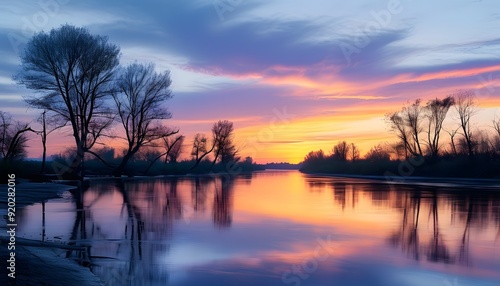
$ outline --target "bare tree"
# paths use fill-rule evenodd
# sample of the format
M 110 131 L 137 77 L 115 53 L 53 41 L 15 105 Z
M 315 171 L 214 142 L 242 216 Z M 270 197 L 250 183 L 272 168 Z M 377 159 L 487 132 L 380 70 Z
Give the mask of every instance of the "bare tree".
M 366 155 L 365 154 L 365 159 L 369 161 L 386 161 L 390 160 L 390 153 L 383 145 L 379 144 L 370 149 Z
M 415 153 L 410 142 L 410 135 L 402 115 L 400 111 L 388 114 L 386 114 L 386 118 L 390 125 L 391 132 L 394 132 L 399 139 L 404 150 L 404 155 L 407 159 L 409 155 Z
M 95 150 L 95 153 L 106 162 L 110 162 L 115 159 L 115 154 L 116 150 L 113 148 L 108 146 L 104 146 L 100 148 Z
M 11 116 L 7 113 L 0 111 L 0 158 L 4 161 L 9 161 L 26 157 L 26 142 L 29 140 L 26 136 L 26 132 L 35 132 L 29 125 L 25 123 L 17 122 L 13 121 Z
M 215 146 L 213 143 L 212 146 L 209 150 L 208 147 L 208 138 L 203 134 L 197 133 L 195 136 L 193 143 L 193 147 L 191 153 L 192 156 L 195 161 L 195 165 L 190 169 L 190 171 L 196 168 L 203 159 L 204 158 L 214 150 Z
M 423 118 L 423 109 L 420 105 L 421 100 L 417 99 L 416 101 L 409 106 L 403 108 L 403 118 L 406 125 L 413 140 L 413 150 L 414 155 L 418 155 L 422 156 L 423 154 L 419 138 L 419 134 L 423 131 L 422 122 Z
M 394 155 L 396 159 L 403 160 L 407 158 L 407 151 L 404 145 L 401 141 L 398 141 L 387 145 L 390 152 L 390 153 Z
M 163 146 L 166 151 L 157 155 L 154 159 L 150 160 L 150 162 L 147 168 L 143 174 L 147 174 L 149 170 L 154 164 L 156 161 L 162 157 L 165 157 L 165 163 L 169 162 L 176 162 L 178 158 L 182 152 L 183 148 L 183 143 L 185 136 L 181 135 L 178 135 L 174 138 L 169 135 L 163 138 Z
M 497 154 L 500 153 L 500 119 L 499 117 L 495 117 L 493 120 L 493 128 L 495 129 L 496 133 L 495 137 L 492 144 L 494 149 Z
M 341 141 L 333 147 L 332 153 L 332 157 L 340 161 L 347 161 L 349 153 L 350 153 L 350 145 L 345 141 Z
M 128 161 L 144 146 L 152 146 L 156 140 L 176 134 L 179 130 L 173 130 L 162 125 L 161 120 L 167 119 L 171 118 L 171 114 L 164 106 L 165 101 L 172 97 L 171 92 L 169 88 L 171 83 L 169 72 L 159 73 L 155 72 L 153 64 L 145 65 L 134 63 L 123 69 L 116 81 L 116 92 L 113 93 L 113 98 L 116 104 L 118 115 L 118 119 L 124 128 L 127 142 L 126 152 L 117 168 L 113 171 L 115 176 L 120 176 L 123 172 Z
M 303 164 L 314 164 L 318 163 L 322 161 L 326 158 L 324 151 L 320 149 L 321 150 L 315 151 L 310 151 L 305 157 L 303 162 L 305 163 Z
M 350 158 L 353 162 L 359 159 L 360 157 L 360 151 L 358 147 L 353 143 L 351 143 L 350 148 Z
M 475 144 L 474 149 L 475 153 L 480 154 L 491 154 L 493 150 L 494 146 L 494 145 L 490 139 L 488 132 L 484 130 L 478 130 L 476 131 L 475 132 L 475 138 L 477 138 L 478 139 L 474 141 Z
M 437 98 L 429 101 L 426 106 L 428 121 L 427 137 L 429 150 L 432 157 L 436 157 L 438 154 L 441 146 L 439 145 L 440 135 L 442 129 L 443 123 L 450 108 L 454 103 L 454 99 L 451 95 L 441 100 Z
M 47 151 L 46 143 L 48 134 L 47 129 L 46 115 L 47 111 L 45 109 L 41 114 L 40 118 L 38 119 L 41 121 L 42 127 L 42 131 L 39 133 L 41 137 L 43 151 L 42 153 L 42 157 L 41 174 L 45 174 L 46 155 Z
M 42 157 L 41 174 L 45 174 L 46 157 L 47 149 L 46 144 L 47 146 L 47 139 L 49 134 L 56 130 L 64 126 L 58 126 L 57 124 L 57 120 L 50 119 L 52 118 L 47 119 L 47 110 L 44 110 L 40 115 L 39 119 L 38 120 L 42 126 L 42 130 L 35 132 L 41 137 L 42 147 Z
M 183 150 L 183 144 L 185 137 L 186 136 L 180 135 L 179 135 L 174 138 L 170 136 L 166 138 L 164 138 L 164 147 L 166 150 L 165 159 L 165 163 L 169 162 L 172 163 L 176 163 Z
M 234 132 L 233 123 L 229 121 L 225 120 L 221 120 L 213 125 L 212 130 L 213 142 L 215 155 L 213 161 L 212 166 L 219 160 L 220 162 L 225 163 L 232 161 L 237 161 L 236 154 L 237 156 L 237 151 L 235 146 L 233 142 L 234 140 Z
M 389 123 L 391 129 L 401 141 L 404 148 L 406 158 L 411 155 L 414 156 L 419 156 L 423 155 L 419 136 L 423 131 L 422 125 L 424 112 L 423 113 L 423 108 L 420 104 L 422 100 L 418 99 L 410 105 L 405 107 L 400 111 L 388 114 L 386 114 L 386 119 Z
M 470 90 L 461 90 L 455 94 L 456 102 L 455 107 L 459 117 L 461 131 L 464 138 L 465 144 L 467 148 L 468 155 L 471 156 L 474 154 L 474 146 L 473 137 L 470 120 L 472 116 L 476 113 L 476 109 L 474 93 Z
M 458 155 L 458 151 L 457 146 L 455 139 L 455 137 L 459 129 L 459 128 L 449 131 L 447 130 L 445 130 L 450 136 L 450 144 L 452 151 L 453 155 Z
M 106 105 L 106 98 L 111 95 L 113 74 L 118 64 L 119 48 L 115 45 L 109 43 L 106 37 L 90 34 L 88 29 L 65 25 L 57 29 L 53 29 L 48 33 L 42 32 L 37 34 L 27 43 L 25 51 L 21 56 L 21 71 L 14 77 L 18 83 L 39 93 L 39 95 L 25 99 L 30 106 L 50 111 L 52 117 L 57 119 L 60 125 L 70 125 L 76 145 L 76 155 L 71 166 L 73 175 L 80 173 L 85 151 L 88 152 L 101 136 L 106 128 L 111 125 L 113 117 L 111 111 Z
M 495 130 L 498 136 L 500 137 L 500 119 L 499 117 L 495 117 L 493 120 L 493 127 Z

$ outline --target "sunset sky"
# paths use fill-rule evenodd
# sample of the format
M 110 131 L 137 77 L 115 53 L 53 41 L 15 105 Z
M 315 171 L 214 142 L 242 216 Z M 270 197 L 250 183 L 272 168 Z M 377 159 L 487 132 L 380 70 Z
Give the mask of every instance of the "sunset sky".
M 178 127 L 187 136 L 185 153 L 189 153 L 194 133 L 209 133 L 212 124 L 221 119 L 233 120 L 236 130 L 236 141 L 242 156 L 250 155 L 259 163 L 278 161 L 299 162 L 309 151 L 319 149 L 330 150 L 339 139 L 357 143 L 363 154 L 379 142 L 395 141 L 384 121 L 384 114 L 400 109 L 406 102 L 421 98 L 424 102 L 435 97 L 441 98 L 460 89 L 474 89 L 480 109 L 473 119 L 474 128 L 488 130 L 495 115 L 500 116 L 500 2 L 495 0 L 453 0 L 431 1 L 363 0 L 349 1 L 317 0 L 306 1 L 292 0 L 222 0 L 208 1 L 167 0 L 121 1 L 30 0 L 4 2 L 0 8 L 0 110 L 9 112 L 18 120 L 30 121 L 38 116 L 39 110 L 28 108 L 22 97 L 33 92 L 17 86 L 11 78 L 20 65 L 19 54 L 28 38 L 36 32 L 49 30 L 65 23 L 88 27 L 91 33 L 109 36 L 109 41 L 121 47 L 121 64 L 136 62 L 154 62 L 158 71 L 171 70 L 173 97 L 167 104 L 174 117 L 167 124 Z M 67 133 L 59 132 L 49 136 L 49 154 L 57 153 L 74 142 Z M 29 157 L 39 157 L 41 152 L 40 140 L 34 137 L 29 143 Z M 456 124 L 450 116 L 447 127 Z

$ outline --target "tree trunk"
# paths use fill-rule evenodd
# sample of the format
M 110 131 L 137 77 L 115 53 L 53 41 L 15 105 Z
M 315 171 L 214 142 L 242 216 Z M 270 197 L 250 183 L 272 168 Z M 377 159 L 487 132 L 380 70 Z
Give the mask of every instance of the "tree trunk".
M 45 110 L 42 114 L 42 128 L 43 126 L 42 132 L 42 136 L 41 134 L 42 140 L 43 152 L 42 156 L 42 160 L 41 173 L 44 174 L 45 174 L 46 155 L 46 149 L 47 151 L 46 144 L 47 135 L 46 126 L 46 120 L 45 115 L 46 117 L 46 113 Z
M 123 158 L 119 165 L 113 172 L 113 176 L 116 177 L 120 177 L 123 173 L 128 162 L 133 156 L 136 152 L 130 151 L 131 152 L 127 152 L 127 153 Z

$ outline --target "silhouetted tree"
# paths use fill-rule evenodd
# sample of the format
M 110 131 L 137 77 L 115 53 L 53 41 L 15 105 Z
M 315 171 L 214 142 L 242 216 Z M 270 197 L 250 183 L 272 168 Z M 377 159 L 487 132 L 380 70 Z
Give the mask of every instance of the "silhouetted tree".
M 493 120 L 493 128 L 495 129 L 496 133 L 492 143 L 496 153 L 499 154 L 500 152 L 500 118 L 496 117 Z
M 225 120 L 221 120 L 214 124 L 212 128 L 213 143 L 215 152 L 213 161 L 212 166 L 219 160 L 221 163 L 225 163 L 233 161 L 237 161 L 238 158 L 236 158 L 237 152 L 236 148 L 233 142 L 234 140 L 234 132 L 233 123 L 229 121 Z
M 394 153 L 396 158 L 401 160 L 402 159 L 406 159 L 407 157 L 407 151 L 402 141 L 398 141 L 389 145 L 391 149 L 391 153 Z
M 410 135 L 400 110 L 397 112 L 391 113 L 386 115 L 386 118 L 390 125 L 391 132 L 394 132 L 399 139 L 404 150 L 405 159 L 411 154 L 414 154 L 414 151 L 410 142 Z
M 450 131 L 446 130 L 445 130 L 450 136 L 450 143 L 452 154 L 456 156 L 457 154 L 458 156 L 458 152 L 457 145 L 455 139 L 455 137 L 458 131 L 458 127 L 457 129 L 451 130 Z
M 65 25 L 57 29 L 52 29 L 49 33 L 41 32 L 32 37 L 27 44 L 24 52 L 21 56 L 21 71 L 14 77 L 17 82 L 37 92 L 39 95 L 27 98 L 27 102 L 30 106 L 48 111 L 54 119 L 58 120 L 60 126 L 70 125 L 76 145 L 76 153 L 72 165 L 73 174 L 78 174 L 84 157 L 84 153 L 89 151 L 113 120 L 113 116 L 110 110 L 106 105 L 106 98 L 111 94 L 113 74 L 118 64 L 119 48 L 115 45 L 109 43 L 106 37 L 90 34 L 88 29 Z
M 439 145 L 440 135 L 442 128 L 443 123 L 450 108 L 454 103 L 454 99 L 451 95 L 441 100 L 437 98 L 429 101 L 426 106 L 428 120 L 428 124 L 427 135 L 428 145 L 431 156 L 436 157 L 438 154 L 441 146 Z
M 13 121 L 11 115 L 5 112 L 0 111 L 0 157 L 3 161 L 7 161 L 24 158 L 26 155 L 26 143 L 28 139 L 26 136 L 26 132 L 35 132 L 28 124 L 19 122 Z
M 480 154 L 491 154 L 493 150 L 492 149 L 493 145 L 490 140 L 489 135 L 485 130 L 478 130 L 474 136 L 477 140 L 474 140 L 474 152 Z
M 171 83 L 169 72 L 159 73 L 155 72 L 153 64 L 146 65 L 134 63 L 123 69 L 120 74 L 116 82 L 116 91 L 113 96 L 118 112 L 118 118 L 125 130 L 127 143 L 126 152 L 117 168 L 114 171 L 114 175 L 118 176 L 122 174 L 128 161 L 143 147 L 153 145 L 156 140 L 176 134 L 179 130 L 173 130 L 162 125 L 160 121 L 171 118 L 171 114 L 164 106 L 165 101 L 172 97 L 171 92 L 169 88 Z
M 345 141 L 341 141 L 333 147 L 332 153 L 332 157 L 340 161 L 347 161 L 349 153 L 350 153 L 350 145 Z
M 42 152 L 42 160 L 41 173 L 44 174 L 45 172 L 46 156 L 47 150 L 46 146 L 47 138 L 48 134 L 47 129 L 46 115 L 47 111 L 45 110 L 41 113 L 40 119 L 42 126 L 42 130 L 40 133 L 42 144 L 43 151 Z
M 144 173 L 147 174 L 149 170 L 154 164 L 156 161 L 162 157 L 165 157 L 165 163 L 169 162 L 173 162 L 175 163 L 182 152 L 183 146 L 183 142 L 185 137 L 182 135 L 178 135 L 175 137 L 167 136 L 163 138 L 163 146 L 166 151 L 157 155 L 153 160 L 150 160 L 150 162 Z
M 158 149 L 150 147 L 148 148 L 141 148 L 134 156 L 130 161 L 131 162 L 141 162 L 139 161 L 147 162 L 151 162 L 155 160 L 155 159 L 159 157 L 161 158 L 162 156 L 161 152 Z
M 304 159 L 304 163 L 312 163 L 312 164 L 325 160 L 326 157 L 323 150 L 320 150 L 316 151 L 312 151 L 308 153 Z
M 470 120 L 473 115 L 475 114 L 476 110 L 474 94 L 471 90 L 461 90 L 455 95 L 456 101 L 455 107 L 459 117 L 460 126 L 467 150 L 469 156 L 472 156 L 474 152 L 474 146 L 473 137 Z
M 499 117 L 495 117 L 495 119 L 493 119 L 493 127 L 495 130 L 498 136 L 500 137 L 500 119 Z
M 245 158 L 244 163 L 249 164 L 253 164 L 253 158 L 249 156 L 248 156 L 246 157 Z
M 42 158 L 41 173 L 44 174 L 45 172 L 46 159 L 47 147 L 46 147 L 48 135 L 54 131 L 64 126 L 57 126 L 57 120 L 53 120 L 52 118 L 47 118 L 47 110 L 44 110 L 40 115 L 39 119 L 38 120 L 42 126 L 42 130 L 35 132 L 41 137 L 42 147 Z
M 196 168 L 199 164 L 206 156 L 212 152 L 215 147 L 214 143 L 210 149 L 208 149 L 208 139 L 204 134 L 198 133 L 195 136 L 193 143 L 193 147 L 191 153 L 191 155 L 195 161 L 195 165 L 190 169 L 190 171 Z
M 170 137 L 164 138 L 164 146 L 166 150 L 165 161 L 165 162 L 169 162 L 173 163 L 177 162 L 177 161 L 183 150 L 183 144 L 185 136 L 181 135 L 179 135 L 175 137 L 176 138 Z
M 96 154 L 105 161 L 109 162 L 113 160 L 115 156 L 115 149 L 107 146 L 105 146 L 96 150 L 95 151 Z
M 359 159 L 360 157 L 360 152 L 358 147 L 353 143 L 351 143 L 350 146 L 350 158 L 353 162 Z
M 390 160 L 390 153 L 380 144 L 377 145 L 371 148 L 365 156 L 365 159 L 369 161 L 381 161 L 386 160 L 386 161 Z
M 419 135 L 423 130 L 422 126 L 423 116 L 423 109 L 420 105 L 421 100 L 417 99 L 416 101 L 409 106 L 403 108 L 403 115 L 404 121 L 407 126 L 412 139 L 413 139 L 413 143 L 414 147 L 413 146 L 414 153 L 418 155 L 422 156 L 423 154 L 420 142 Z
M 387 114 L 386 118 L 390 125 L 391 131 L 395 133 L 400 140 L 404 147 L 406 158 L 410 155 L 417 156 L 423 154 L 419 136 L 423 131 L 422 125 L 424 112 L 423 113 L 423 108 L 420 104 L 421 100 L 418 99 L 410 105 L 405 107 L 400 111 Z

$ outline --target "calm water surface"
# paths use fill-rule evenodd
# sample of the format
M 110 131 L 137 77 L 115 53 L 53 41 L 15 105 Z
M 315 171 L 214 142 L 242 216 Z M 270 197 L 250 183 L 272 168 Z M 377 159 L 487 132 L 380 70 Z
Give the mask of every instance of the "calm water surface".
M 91 270 L 109 285 L 340 285 L 441 285 L 446 286 L 479 285 L 500 285 L 500 192 L 447 188 L 398 186 L 393 187 L 362 180 L 305 175 L 295 171 L 265 171 L 231 179 L 205 177 L 153 179 L 120 182 L 112 181 L 94 181 L 79 199 L 69 194 L 64 198 L 26 207 L 20 214 L 18 235 L 33 239 L 89 245 L 87 253 L 67 253 L 71 257 L 92 260 Z

